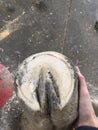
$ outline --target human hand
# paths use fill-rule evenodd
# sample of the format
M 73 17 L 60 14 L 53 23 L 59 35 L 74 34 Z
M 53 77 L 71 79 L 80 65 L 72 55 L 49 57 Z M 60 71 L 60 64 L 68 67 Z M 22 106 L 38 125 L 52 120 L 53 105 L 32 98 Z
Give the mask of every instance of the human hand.
M 90 95 L 88 91 L 87 86 L 85 79 L 85 78 L 81 73 L 78 67 L 76 67 L 76 72 L 78 76 L 79 82 L 79 117 L 75 127 L 83 126 L 87 126 L 98 127 L 98 120 L 96 116 L 91 102 Z

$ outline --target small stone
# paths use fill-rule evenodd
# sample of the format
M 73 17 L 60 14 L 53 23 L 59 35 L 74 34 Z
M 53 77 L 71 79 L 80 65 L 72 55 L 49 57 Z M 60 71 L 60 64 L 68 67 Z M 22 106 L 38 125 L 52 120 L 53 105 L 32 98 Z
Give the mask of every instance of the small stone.
M 32 37 L 34 37 L 34 34 L 32 34 Z
M 26 12 L 24 11 L 22 12 L 23 16 Z
M 8 18 L 10 18 L 10 15 L 8 15 Z
M 46 35 L 46 38 L 50 37 L 48 36 L 50 35 Z
M 80 12 L 81 15 L 83 12 Z
M 40 40 L 38 43 L 39 44 L 41 44 Z
M 74 11 L 76 12 L 77 11 L 75 7 Z
M 83 45 L 80 45 L 80 49 L 82 46 Z
M 34 6 L 31 7 L 32 11 L 34 11 Z
M 79 50 L 75 51 L 78 53 L 76 54 L 79 54 Z
M 53 15 L 53 13 L 51 12 L 48 14 Z

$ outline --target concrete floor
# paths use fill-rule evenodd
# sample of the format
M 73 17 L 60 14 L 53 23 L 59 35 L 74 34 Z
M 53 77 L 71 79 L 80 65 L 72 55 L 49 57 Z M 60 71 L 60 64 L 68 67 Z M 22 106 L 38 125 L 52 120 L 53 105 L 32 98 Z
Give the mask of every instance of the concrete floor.
M 8 67 L 10 71 L 14 73 L 17 68 L 18 65 L 27 57 L 35 53 L 41 52 L 44 51 L 55 51 L 63 53 L 71 59 L 75 65 L 78 65 L 89 83 L 96 87 L 98 86 L 98 33 L 94 28 L 96 20 L 98 20 L 98 0 L 74 0 L 76 1 L 68 0 L 0 0 L 0 62 L 4 64 Z M 2 125 L 2 130 L 3 130 L 3 126 Z

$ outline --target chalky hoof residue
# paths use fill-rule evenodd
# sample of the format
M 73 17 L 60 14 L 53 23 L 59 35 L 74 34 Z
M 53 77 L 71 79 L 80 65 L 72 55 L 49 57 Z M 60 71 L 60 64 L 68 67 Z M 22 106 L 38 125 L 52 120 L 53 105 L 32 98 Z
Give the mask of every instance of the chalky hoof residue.
M 78 114 L 77 110 L 78 102 L 78 91 L 77 77 L 74 71 L 74 67 L 68 59 L 68 58 L 61 54 L 56 52 L 42 52 L 44 53 L 39 53 L 31 56 L 25 60 L 23 62 L 19 67 L 17 75 L 16 83 L 18 87 L 17 86 L 18 91 L 18 95 L 21 101 L 22 105 L 26 111 L 25 116 L 27 118 L 25 121 L 23 116 L 22 120 L 22 129 L 24 130 L 28 129 L 29 130 L 33 129 L 34 130 L 48 130 L 65 128 L 66 129 L 76 118 Z M 28 123 L 29 121 L 29 125 L 25 125 Z

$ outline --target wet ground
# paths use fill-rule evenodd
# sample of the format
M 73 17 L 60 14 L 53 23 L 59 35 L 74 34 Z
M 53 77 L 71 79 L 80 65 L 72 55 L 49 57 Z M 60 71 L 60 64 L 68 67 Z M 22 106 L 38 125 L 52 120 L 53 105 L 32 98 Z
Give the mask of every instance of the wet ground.
M 76 1 L 68 0 L 13 0 L 0 0 L 0 62 L 4 64 L 8 67 L 10 71 L 14 73 L 17 68 L 18 65 L 27 57 L 35 53 L 41 52 L 44 51 L 55 51 L 60 52 L 64 54 L 70 58 L 74 63 L 74 64 L 79 66 L 82 72 L 86 77 L 87 81 L 94 86 L 98 87 L 98 31 L 95 30 L 95 23 L 97 19 L 98 21 L 98 0 L 74 0 Z M 2 127 L 1 130 L 3 130 L 4 122 L 0 122 L 2 123 Z M 10 130 L 6 128 L 5 128 L 5 130 Z

